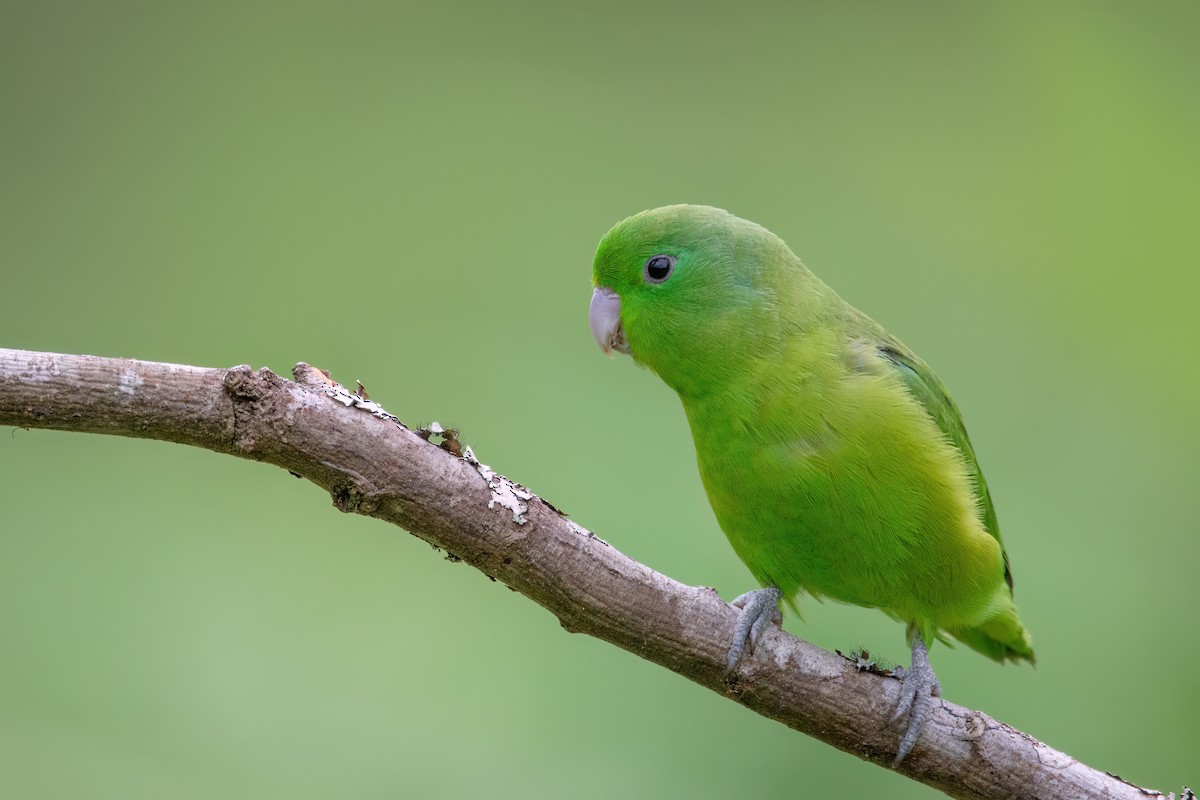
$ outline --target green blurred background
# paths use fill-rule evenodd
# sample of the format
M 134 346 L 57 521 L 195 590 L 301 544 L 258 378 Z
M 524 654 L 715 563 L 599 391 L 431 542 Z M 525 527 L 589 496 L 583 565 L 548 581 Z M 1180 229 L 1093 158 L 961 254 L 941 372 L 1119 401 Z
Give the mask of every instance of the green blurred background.
M 0 346 L 224 366 L 246 362 L 285 373 L 301 359 L 355 381 L 405 421 L 455 424 L 484 461 L 530 486 L 627 553 L 684 582 L 716 586 L 727 599 L 753 586 L 707 509 L 679 403 L 653 376 L 599 354 L 585 325 L 593 245 L 614 221 L 670 201 L 717 204 L 779 232 L 818 274 L 932 362 L 963 408 L 996 499 L 1016 578 L 1017 600 L 1038 644 L 1039 668 L 1001 668 L 962 648 L 933 654 L 948 699 L 984 710 L 1097 767 L 1164 790 L 1200 780 L 1197 483 L 1200 78 L 1196 4 L 882 3 L 798 6 L 404 4 L 144 4 L 4 3 L 0 32 Z M 931 797 L 937 793 L 795 733 L 613 647 L 563 631 L 548 612 L 383 522 L 336 513 L 325 494 L 277 469 L 163 443 L 12 429 L 0 432 L 0 793 L 9 798 L 624 797 Z M 858 646 L 906 662 L 901 628 L 877 612 L 811 603 L 787 628 L 829 649 Z

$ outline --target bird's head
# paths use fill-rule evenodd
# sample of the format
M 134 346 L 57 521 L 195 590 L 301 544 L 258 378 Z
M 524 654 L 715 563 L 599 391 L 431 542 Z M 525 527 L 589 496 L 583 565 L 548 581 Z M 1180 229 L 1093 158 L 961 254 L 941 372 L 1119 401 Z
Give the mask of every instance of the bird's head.
M 589 315 L 592 334 L 604 352 L 624 352 L 655 372 L 681 394 L 704 390 L 751 352 L 760 352 L 764 338 L 778 337 L 780 284 L 794 281 L 791 265 L 804 269 L 782 240 L 763 228 L 720 209 L 695 205 L 674 205 L 641 212 L 618 223 L 600 240 L 594 262 L 594 286 Z

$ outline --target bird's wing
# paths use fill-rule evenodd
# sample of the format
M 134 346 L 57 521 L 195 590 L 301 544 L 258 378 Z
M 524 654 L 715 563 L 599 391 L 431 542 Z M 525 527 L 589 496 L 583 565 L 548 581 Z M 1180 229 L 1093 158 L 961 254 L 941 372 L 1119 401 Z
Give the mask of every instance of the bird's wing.
M 995 511 L 984 476 L 978 464 L 959 410 L 931 369 L 919 358 L 900 343 L 890 338 L 876 345 L 877 352 L 892 366 L 912 395 L 919 402 L 945 435 L 961 452 L 967 464 L 970 475 L 976 486 L 985 529 L 1001 544 L 1005 570 L 1005 579 L 1011 591 L 1013 583 L 1007 555 L 1004 551 Z

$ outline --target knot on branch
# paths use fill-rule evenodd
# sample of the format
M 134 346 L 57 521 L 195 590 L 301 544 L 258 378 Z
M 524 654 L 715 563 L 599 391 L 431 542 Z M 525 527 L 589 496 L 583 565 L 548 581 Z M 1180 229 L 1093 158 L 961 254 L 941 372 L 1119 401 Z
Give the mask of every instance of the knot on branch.
M 987 717 L 981 713 L 974 711 L 967 715 L 965 722 L 963 737 L 966 740 L 976 740 L 981 739 L 987 730 Z
M 226 371 L 223 381 L 225 391 L 233 401 L 234 423 L 232 446 L 235 452 L 252 453 L 258 447 L 262 432 L 274 422 L 277 392 L 286 381 L 265 367 L 255 371 L 247 365 L 239 365 Z
M 355 513 L 371 516 L 379 506 L 377 500 L 370 494 L 366 493 L 354 486 L 349 484 L 334 485 L 330 490 L 331 499 L 335 508 L 346 513 Z
M 262 379 L 264 373 L 274 377 L 270 371 L 264 368 L 256 372 L 248 365 L 238 365 L 226 371 L 223 383 L 225 389 L 232 397 L 242 400 L 253 400 L 260 399 L 267 393 L 267 386 Z

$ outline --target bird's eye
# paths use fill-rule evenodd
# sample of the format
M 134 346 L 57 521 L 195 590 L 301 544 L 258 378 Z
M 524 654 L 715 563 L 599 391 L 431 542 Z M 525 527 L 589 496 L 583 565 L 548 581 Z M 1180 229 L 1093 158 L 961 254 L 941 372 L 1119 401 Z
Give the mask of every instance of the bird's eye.
M 666 281 L 673 273 L 676 261 L 673 256 L 663 255 L 657 255 L 650 258 L 646 263 L 644 269 L 644 277 L 646 282 L 652 284 L 660 284 Z

